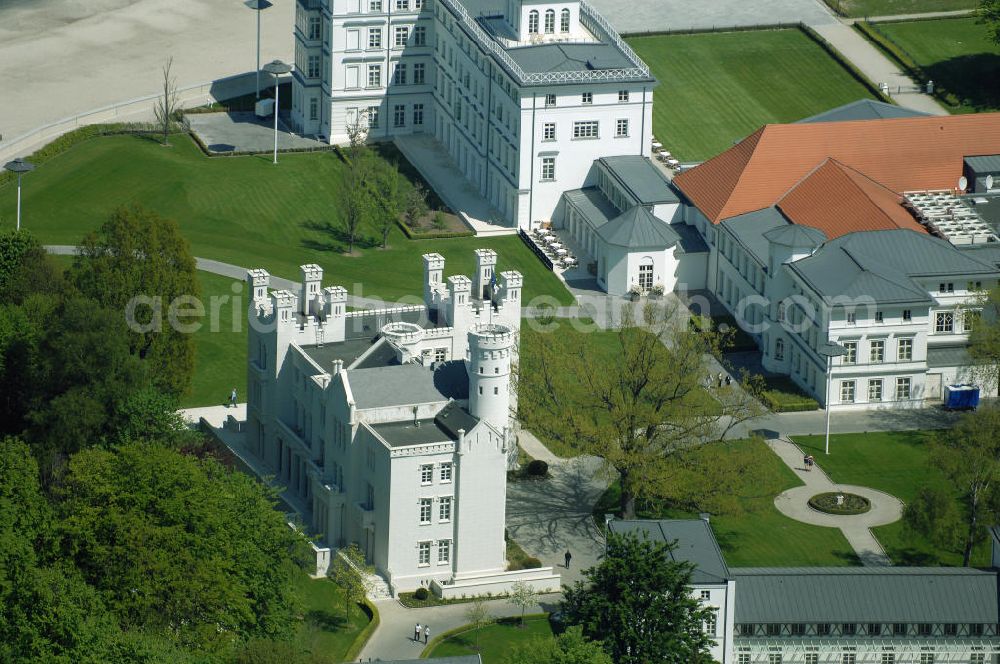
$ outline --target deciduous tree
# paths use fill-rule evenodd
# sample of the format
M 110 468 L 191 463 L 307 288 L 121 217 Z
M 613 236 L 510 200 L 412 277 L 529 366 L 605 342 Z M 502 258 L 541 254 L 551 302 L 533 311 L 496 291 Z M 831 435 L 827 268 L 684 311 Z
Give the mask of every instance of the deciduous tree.
M 995 42 L 1000 44 L 1000 0 L 981 0 L 976 12 L 977 22 L 987 25 L 989 37 Z
M 602 457 L 621 479 L 620 509 L 624 518 L 634 518 L 636 499 L 657 497 L 683 455 L 710 443 L 720 441 L 737 425 L 764 412 L 755 395 L 760 391 L 760 379 L 747 377 L 737 384 L 709 392 L 704 386 L 710 367 L 708 359 L 726 340 L 713 332 L 698 331 L 685 324 L 675 307 L 650 304 L 638 312 L 626 306 L 616 332 L 621 352 L 613 356 L 600 352 L 587 334 L 579 347 L 568 348 L 556 334 L 540 334 L 524 349 L 519 367 L 531 367 L 518 373 L 519 411 L 521 421 L 584 452 Z
M 349 621 L 352 606 L 363 603 L 370 588 L 368 576 L 374 573 L 374 569 L 365 559 L 364 555 L 356 544 L 352 543 L 340 551 L 334 557 L 330 565 L 328 577 L 343 590 L 345 601 L 345 612 Z
M 164 147 L 169 145 L 169 133 L 174 117 L 178 110 L 179 104 L 176 80 L 171 73 L 173 57 L 171 57 L 162 69 L 162 94 L 157 100 L 154 107 L 154 114 L 162 133 Z
M 376 227 L 380 234 L 382 242 L 382 248 L 387 248 L 389 234 L 396 224 L 401 213 L 402 205 L 400 187 L 400 176 L 397 163 L 381 164 L 375 179 L 380 205 L 378 212 L 375 218 Z
M 534 639 L 528 643 L 513 646 L 504 660 L 506 664 L 612 664 L 612 659 L 603 649 L 601 643 L 587 639 L 579 626 L 570 627 L 556 638 Z
M 702 627 L 712 616 L 712 609 L 701 605 L 690 593 L 692 564 L 673 560 L 670 545 L 638 538 L 635 534 L 619 535 L 609 532 L 606 555 L 598 565 L 583 571 L 586 579 L 565 590 L 562 611 L 567 624 L 580 626 L 587 637 L 601 641 L 613 661 L 620 664 L 651 664 L 671 662 L 699 663 L 712 661 L 708 651 L 711 642 Z
M 520 620 L 520 624 L 523 625 L 525 611 L 536 603 L 538 593 L 530 584 L 524 581 L 517 581 L 512 585 L 508 600 L 512 604 L 521 610 Z
M 491 624 L 495 620 L 490 612 L 489 607 L 482 598 L 475 598 L 468 606 L 465 612 L 465 617 L 472 626 L 475 633 L 475 648 L 478 652 L 482 629 Z

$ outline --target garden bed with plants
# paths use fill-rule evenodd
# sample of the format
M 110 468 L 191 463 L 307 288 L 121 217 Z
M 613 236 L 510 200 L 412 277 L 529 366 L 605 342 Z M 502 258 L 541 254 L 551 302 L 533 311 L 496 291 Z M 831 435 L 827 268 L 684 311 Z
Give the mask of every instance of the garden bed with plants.
M 764 377 L 765 388 L 761 394 L 761 399 L 766 407 L 773 412 L 796 412 L 813 411 L 819 409 L 819 403 L 813 398 L 804 393 L 790 378 L 783 376 Z
M 834 515 L 857 515 L 867 513 L 871 508 L 870 502 L 866 497 L 844 492 L 826 492 L 814 496 L 809 499 L 808 503 L 811 508 L 824 513 Z

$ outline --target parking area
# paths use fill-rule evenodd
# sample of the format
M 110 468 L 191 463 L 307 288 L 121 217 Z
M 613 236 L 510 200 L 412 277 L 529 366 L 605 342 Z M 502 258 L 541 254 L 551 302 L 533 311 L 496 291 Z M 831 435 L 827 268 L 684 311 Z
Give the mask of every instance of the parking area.
M 259 118 L 250 112 L 232 113 L 218 112 L 189 114 L 185 116 L 194 132 L 210 152 L 218 154 L 251 152 L 258 153 L 271 152 L 274 147 L 274 133 L 273 116 L 269 118 Z M 327 144 L 315 139 L 300 136 L 292 132 L 279 117 L 278 136 L 278 151 L 329 148 Z

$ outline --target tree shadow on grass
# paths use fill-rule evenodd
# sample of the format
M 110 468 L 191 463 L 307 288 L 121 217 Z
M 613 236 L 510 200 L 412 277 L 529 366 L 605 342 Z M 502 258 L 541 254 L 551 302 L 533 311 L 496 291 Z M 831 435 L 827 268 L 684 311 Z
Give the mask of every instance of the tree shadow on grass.
M 349 243 L 348 233 L 329 222 L 323 222 L 308 220 L 301 225 L 304 229 L 321 234 L 321 237 L 307 237 L 300 242 L 304 248 L 320 251 L 328 251 L 345 252 Z M 355 238 L 354 249 L 369 249 L 380 245 L 379 239 L 358 234 Z
M 924 67 L 924 72 L 938 86 L 956 95 L 962 103 L 978 111 L 1000 110 L 1000 54 L 983 52 L 943 60 Z
M 347 621 L 344 617 L 327 610 L 314 610 L 308 611 L 305 615 L 306 623 L 321 630 L 329 632 L 337 631 L 346 625 Z

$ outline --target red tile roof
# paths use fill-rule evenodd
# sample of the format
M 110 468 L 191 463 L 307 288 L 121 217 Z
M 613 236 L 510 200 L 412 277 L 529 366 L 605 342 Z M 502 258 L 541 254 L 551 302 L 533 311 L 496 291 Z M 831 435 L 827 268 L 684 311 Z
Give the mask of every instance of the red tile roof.
M 858 189 L 850 197 L 867 207 L 866 199 L 887 214 L 885 189 L 894 192 L 934 189 L 954 189 L 962 173 L 964 156 L 1000 154 L 1000 113 L 939 116 L 808 124 L 766 125 L 731 149 L 675 178 L 674 182 L 687 198 L 713 222 L 774 205 L 788 194 L 790 207 L 806 208 L 806 204 L 790 191 L 827 160 L 831 158 L 857 175 L 845 175 Z M 818 186 L 811 192 L 818 198 L 811 206 L 838 205 L 835 194 L 822 192 Z M 849 214 L 841 220 L 838 234 L 848 233 L 852 223 L 864 224 L 860 214 Z M 822 176 L 829 182 L 844 182 L 843 178 L 825 168 Z M 880 185 L 876 186 L 859 181 L 857 174 Z M 816 216 L 825 223 L 833 223 L 829 216 Z

